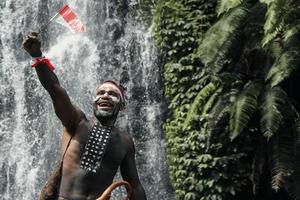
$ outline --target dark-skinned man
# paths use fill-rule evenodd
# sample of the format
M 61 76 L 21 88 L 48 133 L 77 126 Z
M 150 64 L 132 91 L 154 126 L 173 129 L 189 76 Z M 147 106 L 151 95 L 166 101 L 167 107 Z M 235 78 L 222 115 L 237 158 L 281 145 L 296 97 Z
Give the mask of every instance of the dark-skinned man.
M 129 182 L 133 190 L 131 200 L 146 200 L 145 192 L 139 180 L 135 163 L 135 151 L 133 142 L 131 137 L 114 126 L 119 111 L 123 109 L 125 104 L 124 99 L 124 91 L 119 85 L 112 81 L 106 81 L 97 88 L 96 92 L 96 96 L 93 102 L 93 107 L 95 118 L 94 120 L 88 120 L 83 112 L 72 104 L 69 97 L 64 88 L 61 87 L 57 78 L 53 71 L 54 68 L 48 59 L 42 56 L 41 47 L 41 43 L 38 37 L 37 33 L 32 33 L 24 38 L 23 45 L 24 49 L 33 57 L 32 67 L 36 70 L 38 77 L 42 85 L 49 93 L 53 102 L 56 114 L 65 128 L 62 146 L 66 146 L 66 150 L 63 154 L 60 180 L 57 199 L 60 200 L 93 200 L 100 196 L 107 187 L 111 184 L 116 173 L 119 167 L 122 176 L 125 181 Z

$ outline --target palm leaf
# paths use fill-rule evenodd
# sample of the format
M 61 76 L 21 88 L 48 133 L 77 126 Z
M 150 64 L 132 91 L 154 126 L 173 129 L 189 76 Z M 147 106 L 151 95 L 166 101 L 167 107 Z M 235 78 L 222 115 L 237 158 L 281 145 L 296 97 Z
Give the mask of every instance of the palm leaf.
M 275 134 L 276 134 L 282 122 L 283 116 L 281 111 L 280 108 L 284 107 L 287 98 L 286 94 L 281 88 L 277 87 L 273 87 L 273 88 L 267 90 L 267 91 L 264 96 L 263 102 L 260 111 L 261 109 L 261 114 L 262 116 L 260 122 L 263 135 L 269 139 L 271 137 Z
M 218 88 L 219 88 L 219 84 L 217 83 L 210 82 L 198 93 L 191 106 L 189 110 L 186 118 L 184 122 L 183 127 L 185 129 L 187 129 L 190 125 L 196 118 L 199 112 L 199 111 L 206 102 L 209 97 L 214 93 L 215 93 Z
M 233 9 L 225 15 L 215 24 L 206 32 L 203 38 L 200 42 L 196 54 L 202 61 L 206 66 L 216 67 L 212 69 L 215 73 L 221 70 L 224 64 L 228 63 L 230 60 L 230 53 L 232 50 L 237 48 L 233 46 L 238 42 L 238 36 L 246 18 L 248 13 L 248 10 L 244 4 Z
M 230 139 L 232 140 L 238 136 L 244 129 L 247 125 L 253 114 L 256 111 L 258 98 L 262 90 L 262 84 L 258 82 L 251 82 L 242 92 L 238 97 L 232 108 L 230 118 Z
M 224 13 L 233 8 L 241 4 L 243 2 L 240 0 L 219 0 L 218 2 L 217 9 L 217 13 L 219 17 L 222 13 Z

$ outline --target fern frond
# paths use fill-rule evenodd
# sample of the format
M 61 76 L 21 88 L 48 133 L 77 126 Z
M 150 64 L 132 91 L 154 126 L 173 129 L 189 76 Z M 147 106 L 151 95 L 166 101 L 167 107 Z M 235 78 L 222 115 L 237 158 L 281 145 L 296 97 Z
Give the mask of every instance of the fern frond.
M 269 5 L 273 2 L 277 0 L 260 0 L 261 3 L 265 3 L 265 4 Z
M 291 36 L 284 44 L 284 49 L 279 58 L 278 58 L 270 69 L 265 80 L 270 81 L 272 87 L 276 86 L 291 75 L 299 66 L 300 64 L 300 60 L 299 56 L 300 48 L 299 49 L 300 42 L 298 41 L 296 36 L 294 34 L 294 37 Z
M 300 20 L 299 22 L 300 16 L 300 6 L 299 2 L 297 3 L 294 1 L 291 8 L 289 10 L 285 17 L 286 26 L 285 31 L 283 35 L 284 41 L 287 41 L 288 39 L 296 34 L 299 34 L 300 28 Z
M 224 143 L 224 139 L 228 140 L 227 139 L 227 137 L 229 130 L 228 122 L 230 117 L 230 112 L 231 104 L 225 104 L 227 105 L 223 105 L 222 110 L 220 111 L 218 116 L 215 116 L 213 117 L 214 121 L 210 121 L 208 124 L 207 128 L 207 132 L 206 132 L 208 136 L 207 144 L 207 148 L 209 148 L 210 144 L 213 143 L 219 142 Z
M 274 1 L 268 0 L 270 1 L 262 1 L 262 2 L 267 4 L 268 5 L 268 9 L 266 13 L 266 20 L 264 26 L 264 36 L 262 42 L 263 47 L 267 44 L 283 31 L 285 26 L 284 19 L 283 15 L 284 17 L 286 14 L 289 7 L 290 9 L 290 1 L 288 0 L 272 0 Z
M 267 76 L 267 80 L 270 80 L 271 86 L 272 87 L 276 86 L 291 75 L 293 71 L 298 68 L 300 64 L 299 53 L 298 51 L 286 51 L 288 52 L 284 52 L 278 60 L 273 66 L 270 70 Z
M 273 88 L 267 90 L 267 91 L 264 96 L 263 102 L 260 111 L 261 109 L 261 114 L 262 116 L 260 122 L 261 128 L 263 135 L 269 139 L 270 138 L 275 134 L 276 134 L 282 122 L 283 116 L 283 115 L 280 109 L 285 105 L 287 97 L 286 94 L 281 88 L 277 87 L 273 87 Z
M 240 0 L 220 0 L 218 1 L 217 10 L 217 15 L 220 16 L 221 14 L 226 12 L 231 9 L 236 7 L 242 3 L 242 1 Z
M 230 62 L 232 55 L 230 55 L 231 50 L 237 48 L 234 46 L 238 40 L 238 36 L 248 13 L 248 9 L 244 6 L 240 6 L 233 9 L 227 13 L 215 24 L 206 32 L 198 47 L 196 54 L 202 61 L 206 67 L 211 67 L 211 70 L 216 73 L 219 72 L 226 63 Z
M 278 59 L 283 53 L 284 49 L 284 44 L 283 46 L 282 41 L 272 41 L 274 42 L 270 43 L 269 49 L 268 49 L 271 54 L 273 57 Z
M 272 188 L 276 191 L 277 191 L 285 186 L 285 182 L 287 177 L 291 176 L 294 170 L 294 159 L 295 159 L 294 155 L 295 139 L 293 136 L 292 131 L 289 127 L 285 127 L 285 128 L 280 130 L 279 133 L 272 137 L 271 141 L 270 141 L 272 146 L 271 157 L 271 182 Z
M 263 136 L 259 136 L 257 141 L 256 144 L 257 145 L 256 147 L 255 154 L 253 159 L 252 170 L 251 179 L 253 186 L 253 193 L 256 194 L 261 184 L 261 180 L 265 178 L 265 177 L 262 176 L 263 172 L 263 170 L 267 162 L 267 156 L 268 154 L 267 149 L 268 145 L 264 137 Z
M 201 114 L 200 118 L 205 118 L 210 109 L 213 107 L 213 104 L 214 106 L 217 99 L 221 93 L 223 89 L 221 86 L 208 100 L 204 106 L 202 110 L 203 110 Z
M 295 159 L 293 163 L 294 163 L 294 171 L 292 175 L 291 174 L 291 179 L 288 188 L 288 190 L 292 197 L 296 200 L 300 200 L 300 172 L 299 168 L 300 164 L 300 120 L 298 112 L 295 109 L 296 113 L 297 119 L 295 119 L 294 124 L 295 144 L 294 149 L 294 157 Z
M 258 103 L 257 103 L 259 95 L 261 94 L 262 88 L 263 87 L 261 83 L 257 82 L 251 82 L 242 92 L 238 97 L 232 108 L 230 118 L 230 139 L 232 140 L 238 136 L 244 129 L 248 124 L 251 118 L 253 113 L 256 111 Z
M 284 40 L 285 41 L 286 41 L 291 37 L 295 35 L 300 33 L 300 23 L 294 25 L 293 26 L 285 31 L 283 36 Z
M 210 75 L 200 75 L 200 76 L 196 78 L 198 79 L 196 83 L 191 86 L 185 93 L 187 98 L 183 99 L 182 103 L 191 103 L 191 99 L 192 101 L 197 95 L 202 88 L 210 82 Z M 196 79 L 194 76 L 193 79 Z
M 187 116 L 183 125 L 183 129 L 187 129 L 190 125 L 195 119 L 199 113 L 199 111 L 206 102 L 209 97 L 214 93 L 215 93 L 218 88 L 219 88 L 219 85 L 220 84 L 211 82 L 205 86 L 197 95 L 192 104 L 188 112 Z
M 230 114 L 230 110 L 232 105 L 232 100 L 233 102 L 236 97 L 238 92 L 239 91 L 233 88 L 229 91 L 222 94 L 218 99 L 209 113 L 209 118 L 208 122 L 207 133 L 209 136 L 209 142 L 214 137 L 219 135 L 221 131 L 223 133 L 228 131 L 227 129 Z

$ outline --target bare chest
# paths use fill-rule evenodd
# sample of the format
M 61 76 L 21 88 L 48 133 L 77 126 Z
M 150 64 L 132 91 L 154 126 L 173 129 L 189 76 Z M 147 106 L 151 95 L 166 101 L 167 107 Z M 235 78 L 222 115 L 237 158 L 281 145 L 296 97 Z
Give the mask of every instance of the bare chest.
M 79 164 L 82 158 L 84 153 L 87 151 L 87 147 L 88 143 L 93 143 L 93 147 L 97 149 L 101 149 L 102 148 L 101 144 L 97 144 L 96 141 L 91 141 L 91 133 L 92 127 L 90 124 L 86 123 L 84 124 L 80 124 L 77 129 L 72 139 L 69 147 L 67 151 L 66 156 L 68 155 L 72 155 L 73 161 L 75 165 Z M 127 152 L 125 143 L 122 134 L 122 133 L 118 132 L 120 131 L 113 128 L 108 139 L 102 158 L 102 162 L 104 165 L 108 165 L 111 167 L 118 167 L 121 163 Z

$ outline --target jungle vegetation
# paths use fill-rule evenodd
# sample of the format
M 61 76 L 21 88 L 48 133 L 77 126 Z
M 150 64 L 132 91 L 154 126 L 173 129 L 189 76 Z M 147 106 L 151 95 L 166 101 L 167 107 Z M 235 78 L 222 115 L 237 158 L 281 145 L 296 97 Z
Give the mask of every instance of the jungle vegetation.
M 300 199 L 300 119 L 299 115 L 300 105 L 300 93 L 296 87 L 300 87 L 300 1 L 294 0 L 156 0 L 154 8 L 154 38 L 164 57 L 164 90 L 168 103 L 169 113 L 164 125 L 167 141 L 167 156 L 171 180 L 177 200 L 217 200 L 249 199 L 275 200 Z

